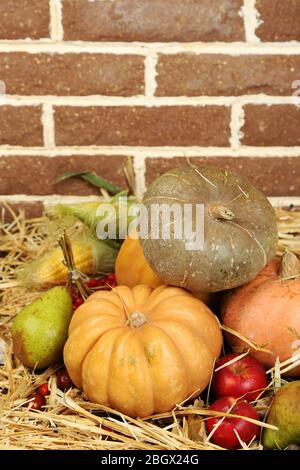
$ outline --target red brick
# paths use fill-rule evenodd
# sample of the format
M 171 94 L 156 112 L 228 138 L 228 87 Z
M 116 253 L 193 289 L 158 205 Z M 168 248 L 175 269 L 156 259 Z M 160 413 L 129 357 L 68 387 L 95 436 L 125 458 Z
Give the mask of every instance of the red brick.
M 243 145 L 266 146 L 300 146 L 300 107 L 289 105 L 275 105 L 271 106 L 263 105 L 248 105 L 244 107 L 245 113 L 245 124 L 242 130 L 244 134 L 242 141 Z
M 239 13 L 243 4 L 242 0 L 185 0 L 113 0 L 90 1 L 86 0 L 63 0 L 63 23 L 66 40 L 107 41 L 131 41 L 154 42 L 177 41 L 181 42 L 200 41 L 235 41 L 244 40 L 244 34 L 243 21 Z
M 121 188 L 126 188 L 126 184 L 123 172 L 123 167 L 126 163 L 127 157 L 117 156 L 74 156 L 73 155 L 60 157 L 26 156 L 12 156 L 0 157 L 0 193 L 3 195 L 22 194 L 37 195 L 45 195 L 56 194 L 80 196 L 81 195 L 98 195 L 100 190 L 76 177 L 58 184 L 54 185 L 53 180 L 58 176 L 67 171 L 93 171 L 104 178 Z
M 144 93 L 144 57 L 140 56 L 125 55 L 121 56 L 116 55 L 96 54 L 44 54 L 14 53 L 0 54 L 0 77 L 6 84 L 6 94 L 32 95 L 117 95 L 130 96 Z
M 191 145 L 216 146 L 228 146 L 230 135 L 230 108 L 216 106 L 198 107 L 186 106 L 178 107 L 166 106 L 149 108 L 145 107 L 69 107 L 55 107 L 56 139 L 57 145 L 76 145 L 80 146 L 103 145 L 146 146 L 187 146 Z
M 261 41 L 285 41 L 300 40 L 300 0 L 256 0 L 256 8 L 260 16 L 262 23 L 256 31 L 257 36 L 263 40 Z
M 263 93 L 271 95 L 292 95 L 292 82 L 300 78 L 300 56 L 274 55 L 260 55 L 238 56 L 204 54 L 200 55 L 184 53 L 175 55 L 160 55 L 157 70 L 157 96 L 187 96 L 212 95 L 234 96 L 246 94 L 256 94 Z
M 0 106 L 0 145 L 38 146 L 43 146 L 43 130 L 41 120 L 41 113 L 42 111 L 41 106 Z
M 270 157 L 266 158 L 258 157 L 190 157 L 191 164 L 200 165 L 212 166 L 227 170 L 233 171 L 246 178 L 256 187 L 268 196 L 278 197 L 281 196 L 299 196 L 300 180 L 300 158 L 294 157 L 278 157 L 274 158 Z M 155 179 L 164 173 L 174 168 L 188 165 L 187 159 L 183 157 L 176 157 L 172 158 L 146 158 L 146 180 L 147 186 Z
M 29 38 L 33 39 L 48 38 L 49 36 L 50 15 L 49 4 L 49 0 L 1 0 L 0 5 L 0 39 L 22 39 Z

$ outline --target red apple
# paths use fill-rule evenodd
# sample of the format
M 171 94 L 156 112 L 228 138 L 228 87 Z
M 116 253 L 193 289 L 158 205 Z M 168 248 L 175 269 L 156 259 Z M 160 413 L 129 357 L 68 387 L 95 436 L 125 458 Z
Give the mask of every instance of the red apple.
M 247 445 L 259 432 L 259 426 L 241 418 L 223 418 L 223 420 L 212 434 L 210 440 L 214 443 L 226 449 L 237 449 L 241 447 L 237 434 L 239 435 L 241 441 L 245 442 Z M 244 400 L 236 402 L 236 398 L 232 397 L 224 397 L 218 399 L 210 406 L 210 410 L 223 412 L 243 416 L 258 420 L 260 419 L 254 407 Z M 214 418 L 210 418 L 206 421 L 207 431 L 209 435 L 218 423 L 222 420 L 222 417 L 218 417 Z
M 214 376 L 212 382 L 212 390 L 215 397 L 219 398 L 224 396 L 241 397 L 249 401 L 254 401 L 267 385 L 267 379 L 266 372 L 262 364 L 249 354 L 231 364 L 220 369 L 219 368 L 228 362 L 231 361 L 239 356 L 239 354 L 231 353 L 219 359 L 216 363 Z

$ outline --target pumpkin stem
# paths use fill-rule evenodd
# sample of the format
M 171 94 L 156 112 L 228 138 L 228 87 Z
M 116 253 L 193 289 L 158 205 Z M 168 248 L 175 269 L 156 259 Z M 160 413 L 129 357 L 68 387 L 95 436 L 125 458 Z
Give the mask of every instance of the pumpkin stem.
M 283 255 L 282 257 L 279 275 L 281 279 L 286 279 L 296 277 L 300 275 L 300 263 L 298 258 L 295 253 L 294 253 L 290 251 L 286 250 Z
M 143 313 L 136 311 L 135 310 L 128 318 L 128 325 L 132 328 L 138 328 L 140 327 L 147 322 L 147 318 L 146 317 Z
M 235 217 L 234 213 L 227 207 L 219 203 L 217 203 L 210 206 L 209 211 L 213 218 L 217 220 L 227 220 L 232 221 Z

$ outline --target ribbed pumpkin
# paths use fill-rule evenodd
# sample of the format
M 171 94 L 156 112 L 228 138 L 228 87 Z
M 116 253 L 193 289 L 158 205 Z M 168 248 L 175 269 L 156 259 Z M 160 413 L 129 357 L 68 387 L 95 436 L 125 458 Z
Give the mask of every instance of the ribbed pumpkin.
M 212 371 L 215 358 L 219 356 L 222 344 L 222 337 L 218 321 L 206 305 L 181 288 L 161 286 L 154 290 L 147 286 L 141 285 L 131 289 L 125 286 L 120 286 L 111 291 L 100 291 L 90 296 L 86 302 L 75 311 L 69 327 L 69 336 L 64 349 L 64 361 L 71 379 L 77 387 L 83 389 L 88 399 L 94 402 L 106 405 L 130 416 L 146 417 L 152 414 L 167 411 L 193 394 L 197 395 L 208 385 Z
M 225 296 L 222 308 L 222 321 L 224 325 L 239 333 L 244 337 L 270 351 L 271 354 L 262 352 L 252 351 L 253 355 L 267 367 L 273 367 L 277 356 L 282 362 L 300 352 L 300 277 L 289 279 L 299 271 L 299 263 L 295 255 L 285 254 L 282 260 L 275 258 L 268 264 L 254 280 L 242 287 L 237 288 Z M 234 335 L 228 334 L 227 338 L 234 351 L 239 352 L 249 349 L 249 345 Z M 291 376 L 300 376 L 300 366 L 289 371 L 286 375 Z
M 118 285 L 125 285 L 129 287 L 133 287 L 137 285 L 144 284 L 152 288 L 156 288 L 164 283 L 154 272 L 144 257 L 143 250 L 139 239 L 128 236 L 126 240 L 123 243 L 116 259 L 115 270 L 116 278 Z

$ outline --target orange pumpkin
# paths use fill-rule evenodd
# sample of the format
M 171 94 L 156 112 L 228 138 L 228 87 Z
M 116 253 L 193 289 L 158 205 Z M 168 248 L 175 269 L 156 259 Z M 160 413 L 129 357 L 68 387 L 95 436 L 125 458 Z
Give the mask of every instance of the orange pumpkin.
M 111 291 L 100 291 L 90 296 L 86 302 L 75 311 L 69 327 L 69 336 L 64 349 L 64 361 L 71 379 L 77 387 L 82 389 L 89 400 L 118 410 L 130 416 L 146 417 L 153 414 L 167 411 L 193 394 L 197 395 L 208 385 L 212 371 L 215 358 L 219 356 L 222 344 L 222 337 L 218 321 L 206 305 L 181 288 L 161 286 L 153 291 L 149 286 L 141 285 L 131 289 L 125 286 L 120 286 Z
M 251 353 L 267 367 L 272 367 L 278 356 L 281 362 L 300 352 L 300 278 L 282 280 L 288 276 L 281 276 L 280 272 L 282 264 L 280 258 L 275 258 L 268 264 L 254 280 L 242 287 L 236 289 L 230 293 L 226 294 L 222 308 L 222 320 L 224 325 L 239 333 L 244 337 L 270 351 L 270 353 L 253 351 Z M 234 351 L 239 352 L 249 349 L 249 345 L 234 335 L 228 334 L 227 338 Z M 288 376 L 300 376 L 300 367 L 296 367 L 287 373 Z
M 142 247 L 138 238 L 133 238 L 129 236 L 123 243 L 121 247 L 116 260 L 115 269 L 116 278 L 118 285 L 125 285 L 132 288 L 133 287 L 140 284 L 145 284 L 152 288 L 155 288 L 164 284 L 154 272 L 147 262 L 144 256 Z
M 159 287 L 159 286 L 164 284 L 162 280 L 156 275 L 146 260 L 144 255 L 142 246 L 138 238 L 132 238 L 129 236 L 123 243 L 118 254 L 115 265 L 115 272 L 118 285 L 125 285 L 131 288 L 138 285 L 143 284 L 153 288 Z M 215 298 L 215 294 L 195 292 L 193 291 L 193 295 L 203 302 L 210 306 L 212 305 Z

